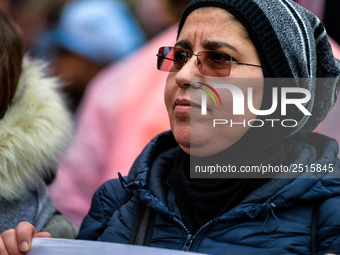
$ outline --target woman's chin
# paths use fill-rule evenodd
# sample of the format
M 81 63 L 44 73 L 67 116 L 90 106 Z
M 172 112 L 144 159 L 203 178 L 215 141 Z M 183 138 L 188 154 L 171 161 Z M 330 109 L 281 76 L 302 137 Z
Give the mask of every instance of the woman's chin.
M 216 148 L 212 148 L 208 146 L 191 146 L 189 150 L 191 156 L 198 157 L 207 157 L 212 155 L 218 152 L 214 150 Z
M 173 132 L 175 138 L 177 142 L 184 151 L 185 151 L 184 148 L 188 148 L 189 150 L 190 146 L 190 132 L 189 134 L 185 134 L 185 132 Z
M 214 146 L 211 146 L 211 145 L 204 135 L 198 136 L 191 135 L 187 136 L 182 133 L 178 135 L 175 134 L 175 138 L 177 142 L 183 151 L 192 156 L 202 157 L 211 155 L 217 152 L 213 151 L 215 150 Z

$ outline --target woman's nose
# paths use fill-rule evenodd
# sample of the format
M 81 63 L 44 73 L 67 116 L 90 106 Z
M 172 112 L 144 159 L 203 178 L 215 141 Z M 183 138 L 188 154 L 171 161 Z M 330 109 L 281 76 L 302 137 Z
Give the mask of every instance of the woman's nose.
M 191 86 L 190 85 L 190 79 L 193 78 L 197 78 L 202 77 L 201 72 L 200 74 L 196 61 L 197 63 L 197 57 L 195 56 L 191 56 L 183 65 L 181 69 L 176 73 L 176 77 L 175 77 L 177 85 L 181 87 L 182 88 Z

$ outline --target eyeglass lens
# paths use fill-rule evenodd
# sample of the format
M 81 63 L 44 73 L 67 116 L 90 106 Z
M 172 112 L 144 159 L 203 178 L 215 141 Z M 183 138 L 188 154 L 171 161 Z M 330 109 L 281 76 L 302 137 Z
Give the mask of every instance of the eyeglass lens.
M 229 76 L 230 73 L 232 57 L 229 55 L 221 52 L 215 51 L 201 51 L 196 54 L 190 53 L 180 48 L 176 47 L 161 47 L 157 55 L 158 57 L 157 66 L 158 70 L 172 72 L 178 72 L 183 66 L 193 55 L 197 57 L 197 62 L 199 70 L 202 74 L 209 76 L 220 77 L 224 77 Z

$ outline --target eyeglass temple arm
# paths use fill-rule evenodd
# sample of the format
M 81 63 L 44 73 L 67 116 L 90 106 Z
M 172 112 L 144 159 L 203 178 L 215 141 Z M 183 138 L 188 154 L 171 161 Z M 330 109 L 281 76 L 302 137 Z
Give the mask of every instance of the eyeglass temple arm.
M 244 65 L 258 67 L 262 67 L 262 65 L 249 64 L 245 63 L 241 63 L 233 61 L 229 61 L 227 62 L 239 65 Z

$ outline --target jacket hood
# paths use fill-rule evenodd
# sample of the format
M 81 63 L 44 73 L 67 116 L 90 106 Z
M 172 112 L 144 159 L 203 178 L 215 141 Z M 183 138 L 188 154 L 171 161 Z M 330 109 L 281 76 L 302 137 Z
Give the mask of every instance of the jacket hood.
M 319 164 L 323 166 L 331 164 L 333 171 L 319 173 L 313 172 L 307 172 L 291 178 L 275 178 L 271 179 L 244 199 L 241 204 L 222 217 L 235 217 L 239 218 L 245 216 L 253 218 L 260 216 L 271 207 L 280 208 L 284 208 L 301 203 L 308 203 L 340 195 L 340 174 L 339 159 L 337 158 L 338 150 L 338 145 L 335 139 L 315 133 L 301 135 L 300 137 L 288 142 L 287 148 L 290 152 L 289 157 L 291 164 Z M 149 206 L 161 211 L 172 214 L 166 206 L 166 192 L 163 187 L 165 179 L 173 161 L 173 156 L 178 145 L 170 131 L 161 134 L 151 141 L 136 160 L 129 173 L 127 186 L 131 188 L 136 188 L 140 198 L 145 201 Z
M 47 67 L 42 62 L 31 60 L 25 57 L 23 63 L 23 68 L 14 97 L 4 116 L 0 121 L 0 175 L 1 179 L 0 192 L 0 198 L 7 200 L 18 199 L 30 189 L 36 189 L 37 178 L 44 178 L 55 174 L 57 163 L 59 158 L 66 147 L 71 137 L 72 125 L 71 117 L 64 105 L 63 99 L 58 90 L 60 86 L 56 77 L 46 77 L 44 70 Z

